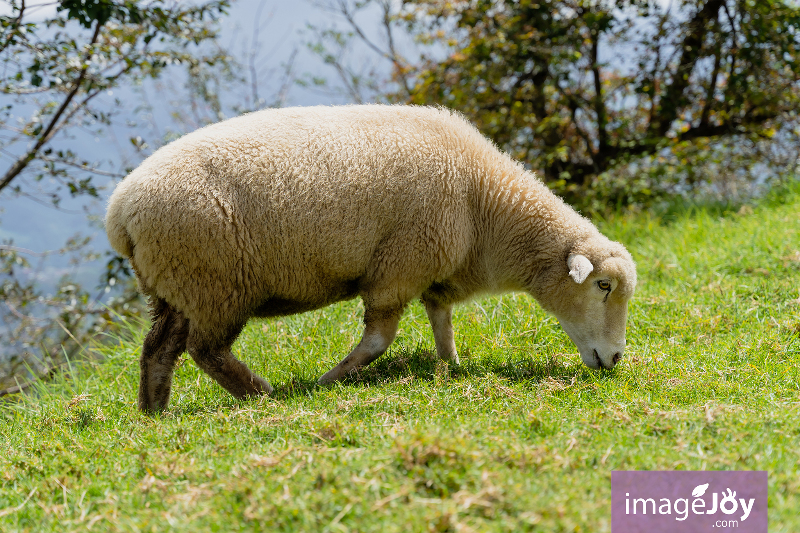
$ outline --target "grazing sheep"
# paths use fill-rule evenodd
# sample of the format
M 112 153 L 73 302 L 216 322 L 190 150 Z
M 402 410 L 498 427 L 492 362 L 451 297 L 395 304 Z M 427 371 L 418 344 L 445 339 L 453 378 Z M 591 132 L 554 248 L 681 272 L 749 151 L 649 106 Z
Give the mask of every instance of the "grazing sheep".
M 200 367 L 237 398 L 272 392 L 271 386 L 232 355 L 230 348 L 249 318 L 296 314 L 360 295 L 365 305 L 363 338 L 350 354 L 319 380 L 327 384 L 376 359 L 393 341 L 404 306 L 415 297 L 423 301 L 432 326 L 438 357 L 458 362 L 451 320 L 452 305 L 479 293 L 525 290 L 557 317 L 590 368 L 613 368 L 624 351 L 627 305 L 636 284 L 635 266 L 625 247 L 602 236 L 595 227 L 550 192 L 535 176 L 504 154 L 459 115 L 440 108 L 370 105 L 360 106 L 293 108 L 261 111 L 205 127 L 158 150 L 118 185 L 109 202 L 105 225 L 111 245 L 131 262 L 142 292 L 150 297 L 154 323 L 143 344 L 138 408 L 148 413 L 167 407 L 175 359 L 186 349 Z

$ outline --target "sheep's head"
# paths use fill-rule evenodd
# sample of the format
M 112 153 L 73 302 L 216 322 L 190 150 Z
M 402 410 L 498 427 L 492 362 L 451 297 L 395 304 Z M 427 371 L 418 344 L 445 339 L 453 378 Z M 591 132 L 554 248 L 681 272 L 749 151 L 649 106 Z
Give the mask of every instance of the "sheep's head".
M 622 245 L 603 238 L 593 239 L 572 251 L 566 259 L 566 263 L 559 268 L 558 294 L 552 309 L 562 327 L 579 349 L 583 362 L 591 369 L 612 369 L 623 355 L 626 344 L 626 323 L 628 302 L 633 295 L 636 283 L 636 269 L 632 258 Z

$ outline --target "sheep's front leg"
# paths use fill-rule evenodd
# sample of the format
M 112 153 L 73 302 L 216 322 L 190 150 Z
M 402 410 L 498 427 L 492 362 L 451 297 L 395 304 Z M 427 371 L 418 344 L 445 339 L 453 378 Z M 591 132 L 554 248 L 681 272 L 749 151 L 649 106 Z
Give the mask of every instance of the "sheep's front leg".
M 319 384 L 328 384 L 344 378 L 353 371 L 365 366 L 373 361 L 386 351 L 395 338 L 402 309 L 389 311 L 369 310 L 365 313 L 365 330 L 362 338 L 358 345 L 335 367 L 322 376 L 319 380 Z
M 454 339 L 454 333 L 452 325 L 452 305 L 445 305 L 429 300 L 424 300 L 426 311 L 433 330 L 437 354 L 440 359 L 451 361 L 455 364 L 459 364 L 459 360 Z

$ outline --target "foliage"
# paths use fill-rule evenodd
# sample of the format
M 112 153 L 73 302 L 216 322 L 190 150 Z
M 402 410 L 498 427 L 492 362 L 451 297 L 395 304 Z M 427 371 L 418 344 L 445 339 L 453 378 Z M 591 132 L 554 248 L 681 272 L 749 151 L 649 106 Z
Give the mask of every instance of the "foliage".
M 99 337 L 118 329 L 120 319 L 142 314 L 143 304 L 135 290 L 130 274 L 122 270 L 128 268 L 115 257 L 108 262 L 102 285 L 93 294 L 74 281 L 70 276 L 64 276 L 58 281 L 55 291 L 50 294 L 44 292 L 36 275 L 30 272 L 39 270 L 26 257 L 37 258 L 40 263 L 49 256 L 68 254 L 75 265 L 98 259 L 98 254 L 88 247 L 90 238 L 77 236 L 68 240 L 60 250 L 37 252 L 8 245 L 0 245 L 0 299 L 8 310 L 0 314 L 0 339 L 3 343 L 0 349 L 0 395 L 17 392 L 39 377 L 46 376 L 58 371 L 68 359 L 76 357 L 80 352 L 81 346 L 93 337 Z
M 683 0 L 666 4 L 652 0 L 523 0 L 516 2 L 481 0 L 454 2 L 439 0 L 407 0 L 384 17 L 385 46 L 376 50 L 389 60 L 396 89 L 387 96 L 391 101 L 444 105 L 466 114 L 481 130 L 512 155 L 539 172 L 553 186 L 579 205 L 587 194 L 623 204 L 647 199 L 657 188 L 689 191 L 720 170 L 734 178 L 741 172 L 751 173 L 752 181 L 763 180 L 764 166 L 792 170 L 797 163 L 800 56 L 798 52 L 800 10 L 795 3 L 779 0 Z M 368 39 L 352 13 L 374 3 L 337 1 L 329 6 L 339 12 L 350 31 L 328 32 L 342 42 Z M 405 58 L 389 45 L 403 28 L 423 46 L 419 61 Z M 626 188 L 627 175 L 608 176 L 600 182 L 622 181 L 607 191 L 597 191 L 597 176 L 620 169 L 631 162 L 637 163 L 631 171 L 643 182 Z M 327 60 L 335 64 L 337 56 L 328 53 Z M 706 156 L 716 160 L 706 169 Z M 389 10 L 392 3 L 376 2 Z
M 274 398 L 237 402 L 186 359 L 177 368 L 171 407 L 155 420 L 136 413 L 137 360 L 146 324 L 131 323 L 129 335 L 98 349 L 102 361 L 89 361 L 0 406 L 0 473 L 0 528 L 4 531 L 167 530 L 308 531 L 610 531 L 610 471 L 617 470 L 766 470 L 769 474 L 769 532 L 786 533 L 800 531 L 800 368 L 797 363 L 800 352 L 800 190 L 795 186 L 746 209 L 694 208 L 660 218 L 647 214 L 613 218 L 601 229 L 627 244 L 638 263 L 641 282 L 630 308 L 627 355 L 611 373 L 586 370 L 558 323 L 524 294 L 487 298 L 456 308 L 454 322 L 463 365 L 451 368 L 434 360 L 432 335 L 421 304 L 410 305 L 392 350 L 350 382 L 323 389 L 313 382 L 359 340 L 361 307 L 353 301 L 270 322 L 252 322 L 234 347 L 235 353 L 277 386 Z
M 112 97 L 112 89 L 159 77 L 174 64 L 187 68 L 189 77 L 228 58 L 216 48 L 207 54 L 202 45 L 215 39 L 215 23 L 230 5 L 227 0 L 195 2 L 112 0 L 59 0 L 55 16 L 37 22 L 25 0 L 11 0 L 11 14 L 0 18 L 0 133 L 0 153 L 12 162 L 0 170 L 0 192 L 6 200 L 27 196 L 40 201 L 43 197 L 58 208 L 65 197 L 100 197 L 101 190 L 131 170 L 111 157 L 103 159 L 81 153 L 80 136 L 95 135 L 99 138 L 117 122 L 122 121 L 130 103 Z M 0 326 L 0 356 L 15 352 L 17 364 L 46 370 L 63 361 L 64 351 L 69 355 L 92 333 L 107 330 L 116 313 L 126 314 L 137 309 L 134 291 L 120 258 L 111 257 L 101 284 L 95 296 L 68 277 L 60 281 L 55 294 L 45 295 L 36 280 L 24 274 L 31 266 L 26 258 L 72 253 L 77 264 L 99 256 L 87 248 L 88 240 L 78 235 L 60 250 L 37 252 L 16 247 L 10 240 L 0 245 L 0 298 L 6 307 L 0 313 L 4 324 Z M 147 147 L 143 140 L 135 135 L 130 141 L 139 151 Z M 119 297 L 101 302 L 100 298 L 115 290 Z M 0 368 L 0 377 L 10 371 Z
M 186 7 L 161 0 L 142 2 L 104 0 L 87 4 L 84 0 L 61 0 L 58 11 L 67 11 L 67 17 L 58 16 L 43 23 L 24 22 L 25 4 L 12 2 L 15 13 L 2 19 L 3 34 L 0 38 L 5 44 L 1 49 L 4 75 L 0 82 L 1 94 L 14 96 L 17 106 L 28 106 L 35 110 L 21 128 L 10 122 L 12 103 L 6 106 L 6 119 L 0 125 L 13 135 L 3 140 L 2 149 L 9 150 L 22 146 L 27 146 L 0 178 L 0 192 L 9 187 L 20 193 L 24 187 L 15 180 L 24 169 L 40 181 L 45 175 L 56 178 L 56 196 L 66 188 L 72 194 L 97 194 L 91 183 L 74 180 L 64 167 L 76 167 L 94 170 L 89 162 L 80 160 L 73 152 L 47 151 L 47 145 L 62 129 L 83 126 L 93 128 L 100 124 L 109 125 L 114 111 L 93 107 L 93 99 L 123 82 L 134 82 L 147 77 L 157 77 L 170 64 L 192 64 L 213 62 L 216 58 L 195 56 L 190 46 L 215 37 L 208 23 L 214 20 L 229 6 L 227 0 L 216 0 Z M 79 22 L 84 29 L 74 26 L 73 21 Z M 117 99 L 115 107 L 124 105 Z

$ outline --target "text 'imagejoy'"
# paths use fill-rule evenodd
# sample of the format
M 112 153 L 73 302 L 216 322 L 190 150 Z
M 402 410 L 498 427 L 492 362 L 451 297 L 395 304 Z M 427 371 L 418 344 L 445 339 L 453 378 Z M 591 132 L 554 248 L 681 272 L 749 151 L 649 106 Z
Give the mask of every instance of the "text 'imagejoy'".
M 725 532 L 750 533 L 767 533 L 767 473 L 762 471 L 613 471 L 612 476 L 612 533 L 721 533 Z

